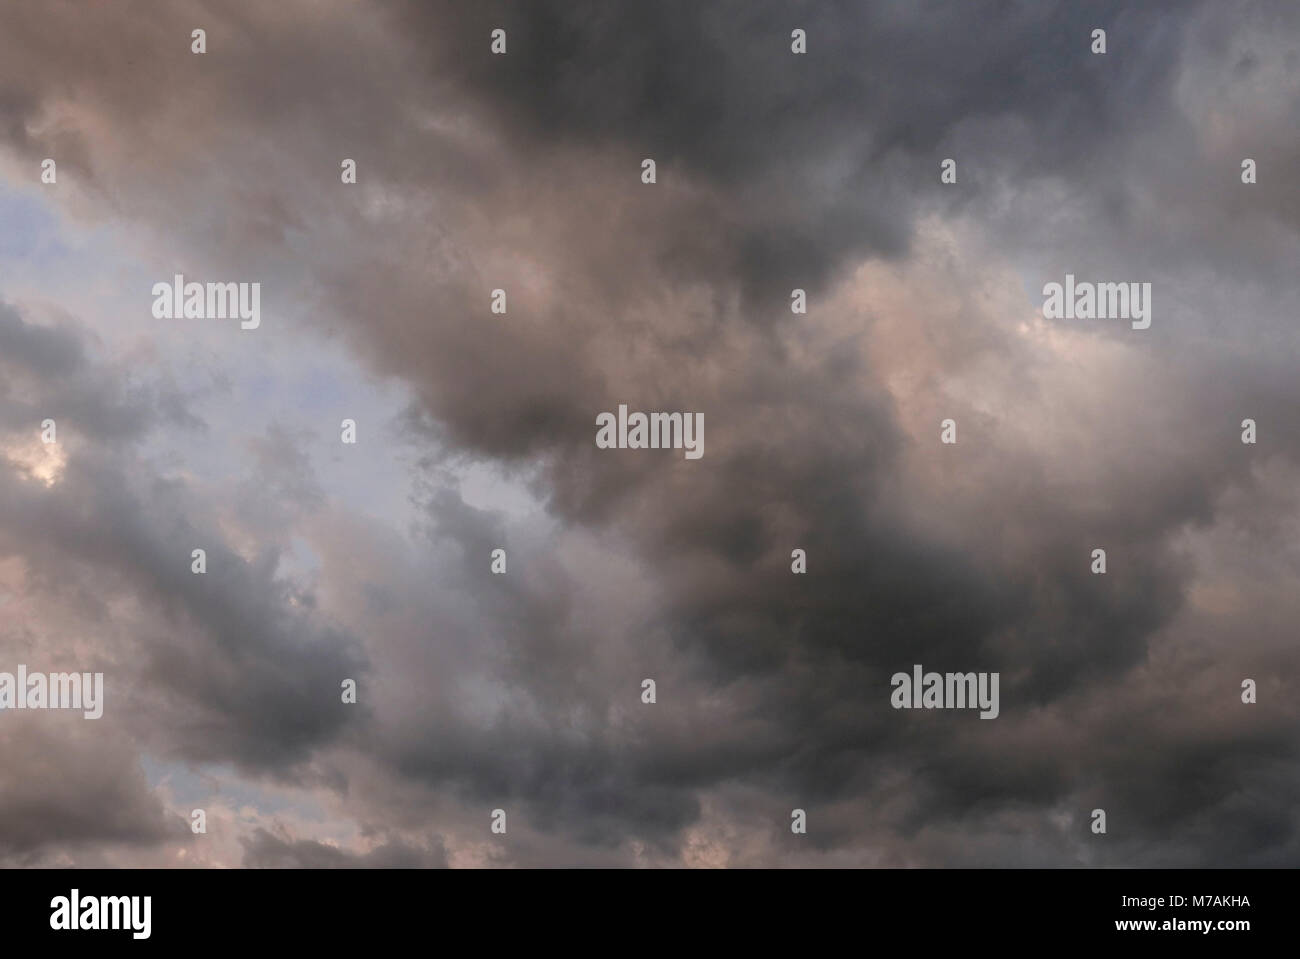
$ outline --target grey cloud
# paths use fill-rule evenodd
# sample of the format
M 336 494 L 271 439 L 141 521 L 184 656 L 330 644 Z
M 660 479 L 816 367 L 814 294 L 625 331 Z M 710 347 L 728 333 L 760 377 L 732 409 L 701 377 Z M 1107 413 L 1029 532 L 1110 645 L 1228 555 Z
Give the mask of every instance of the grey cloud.
M 244 847 L 243 866 L 249 868 L 445 868 L 447 864 L 446 852 L 440 841 L 435 839 L 423 846 L 410 845 L 399 840 L 391 840 L 364 854 L 358 854 L 314 840 L 283 838 L 263 829 L 258 829 L 241 841 Z
M 1258 48 L 1252 69 L 1217 36 L 1295 35 L 1293 17 L 1269 7 L 1162 4 L 759 5 L 752 4 L 391 4 L 375 19 L 325 5 L 310 26 L 237 5 L 215 20 L 201 78 L 179 37 L 180 14 L 147 28 L 101 17 L 70 26 L 73 53 L 116 31 L 157 54 L 104 85 L 64 59 L 62 87 L 85 94 L 124 131 L 89 146 L 96 185 L 120 211 L 176 238 L 185 255 L 273 269 L 374 369 L 407 382 L 418 398 L 411 437 L 433 437 L 456 457 L 535 469 L 533 486 L 559 525 L 606 536 L 647 571 L 657 602 L 645 616 L 584 621 L 580 584 L 549 558 L 514 554 L 504 582 L 487 577 L 487 549 L 511 539 L 507 523 L 445 492 L 428 499 L 432 550 L 461 549 L 464 567 L 440 566 L 462 605 L 435 609 L 380 581 L 368 593 L 430 613 L 429 634 L 373 637 L 369 650 L 421 665 L 488 672 L 508 697 L 495 722 L 449 721 L 444 701 L 377 716 L 347 739 L 340 720 L 311 697 L 341 670 L 359 667 L 342 632 L 319 628 L 324 651 L 302 644 L 273 577 L 274 551 L 251 564 L 218 547 L 203 584 L 163 555 L 161 525 L 193 537 L 184 492 L 159 484 L 150 516 L 111 455 L 88 453 L 69 461 L 67 485 L 86 512 L 55 511 L 15 485 L 2 490 L 40 555 L 118 564 L 126 581 L 194 628 L 192 645 L 159 651 L 150 680 L 186 691 L 217 722 L 206 758 L 233 756 L 266 771 L 339 739 L 382 757 L 393 780 L 454 788 L 471 807 L 505 794 L 545 833 L 612 850 L 629 834 L 677 855 L 714 800 L 741 822 L 807 802 L 850 858 L 890 862 L 1268 862 L 1294 855 L 1289 812 L 1268 802 L 1249 827 L 1214 830 L 1241 810 L 1240 778 L 1293 785 L 1296 771 L 1282 713 L 1261 710 L 1236 755 L 1218 759 L 1212 719 L 1148 731 L 1132 681 L 1184 619 L 1199 570 L 1176 543 L 1224 520 L 1224 497 L 1259 490 L 1258 466 L 1234 439 L 1235 422 L 1256 410 L 1275 436 L 1294 416 L 1293 343 L 1279 323 L 1257 323 L 1231 360 L 1214 315 L 1243 289 L 1252 315 L 1283 311 L 1293 299 L 1294 185 L 1270 184 L 1239 200 L 1234 157 L 1205 140 L 1241 85 L 1296 69 L 1283 44 Z M 1045 336 L 1027 340 L 971 273 L 1008 261 L 1023 269 L 1031 316 L 1038 282 L 1060 267 L 1148 270 L 1169 304 L 1145 346 L 1118 328 L 1088 334 L 1121 350 L 1081 354 L 1082 386 L 1070 369 Z M 917 342 L 891 346 L 889 304 L 867 283 L 855 304 L 834 296 L 864 263 L 913 264 L 926 218 L 978 225 L 983 249 L 962 248 L 908 282 L 950 286 L 961 305 L 950 316 L 924 307 L 929 289 L 909 288 Z M 913 664 L 1003 670 L 1003 716 L 997 723 L 921 722 L 888 708 L 888 676 Z M 593 449 L 594 415 L 621 402 L 705 412 L 710 447 L 698 465 Z M 606 644 L 678 666 L 657 717 L 629 726 L 619 707 L 643 671 L 600 653 Z M 1108 803 L 1147 837 L 1097 852 L 1045 820 Z M 282 494 L 316 504 L 308 462 L 283 446 L 261 463 Z M 247 862 L 354 862 L 324 847 L 259 836 Z M 944 463 L 918 452 L 916 436 L 937 437 L 938 415 L 956 415 L 964 437 Z M 20 338 L 34 363 L 58 364 L 66 344 L 13 325 L 0 334 Z M 206 105 L 192 153 L 173 146 L 176 103 Z M 1241 120 L 1237 138 L 1259 134 L 1279 170 L 1295 145 L 1263 126 L 1262 113 Z M 236 689 L 211 667 L 215 656 L 268 678 Z M 338 158 L 358 155 L 359 189 L 336 198 Z M 959 154 L 963 188 L 942 192 L 937 162 Z M 1110 550 L 1112 573 L 1092 578 L 1086 555 L 1098 543 Z M 198 229 L 215 195 L 230 200 L 212 236 Z M 815 294 L 810 318 L 787 313 L 793 286 Z M 1268 446 L 1284 470 L 1295 470 L 1297 449 L 1288 437 Z M 661 161 L 653 191 L 635 179 L 641 156 Z M 1092 25 L 1111 32 L 1105 59 L 1086 53 Z M 149 142 L 152 162 L 134 169 L 123 141 Z M 790 27 L 809 29 L 809 56 L 788 54 Z M 510 55 L 488 54 L 488 30 L 510 30 Z M 488 290 L 510 290 L 509 316 L 488 313 Z M 810 575 L 789 574 L 791 546 L 809 549 Z M 10 123 L 10 148 L 34 156 L 37 144 Z M 425 691 L 413 675 L 393 682 L 406 703 Z M 301 274 L 291 235 L 313 237 Z M 31 93 L 9 108 L 33 117 L 42 100 Z M 1040 433 L 1027 435 L 1018 417 L 1040 408 Z M 1226 668 L 1218 647 L 1193 676 Z M 973 381 L 989 390 L 982 403 L 956 391 Z M 1068 756 L 1052 740 L 1078 721 Z M 15 49 L 15 90 L 32 55 Z M 763 790 L 767 805 L 734 792 L 737 784 Z
M 10 866 L 57 862 L 59 852 L 107 843 L 138 846 L 183 841 L 189 832 L 183 820 L 167 812 L 146 781 L 131 742 L 77 716 L 53 729 L 48 715 L 5 715 L 0 748 L 0 861 Z
M 119 671 L 130 674 L 148 708 L 139 720 L 168 730 L 165 747 L 191 759 L 225 760 L 286 774 L 314 748 L 340 735 L 353 716 L 340 707 L 340 681 L 361 676 L 367 667 L 356 640 L 290 605 L 291 586 L 276 574 L 278 544 L 266 543 L 261 554 L 249 561 L 223 542 L 207 509 L 181 481 L 151 476 L 149 467 L 110 430 L 105 436 L 87 429 L 80 446 L 70 449 L 58 480 L 48 488 L 11 469 L 0 471 L 0 554 L 22 557 L 32 583 L 76 609 L 92 596 L 88 617 L 107 612 L 103 601 L 125 594 L 145 603 L 155 616 L 145 632 L 133 636 L 131 655 L 116 656 Z M 114 390 L 117 379 L 87 364 L 81 382 Z M 191 549 L 207 550 L 207 574 L 191 573 Z M 87 398 L 88 405 L 106 409 L 108 403 Z M 10 353 L 9 363 L 21 361 L 20 353 Z

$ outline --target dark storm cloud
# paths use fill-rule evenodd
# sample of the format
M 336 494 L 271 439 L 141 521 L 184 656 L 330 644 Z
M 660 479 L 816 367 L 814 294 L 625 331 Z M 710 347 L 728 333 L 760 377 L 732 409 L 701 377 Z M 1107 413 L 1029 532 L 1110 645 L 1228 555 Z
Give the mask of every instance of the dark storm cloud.
M 133 456 L 144 427 L 158 420 L 143 403 L 139 415 L 131 418 L 137 433 L 125 439 L 101 419 L 73 416 L 59 422 L 67 457 L 55 481 L 46 487 L 9 462 L 0 472 L 0 554 L 22 557 L 31 581 L 73 610 L 95 596 L 99 598 L 86 611 L 92 622 L 99 603 L 125 594 L 145 603 L 158 618 L 132 640 L 130 651 L 113 651 L 114 680 L 131 687 L 154 707 L 153 722 L 167 716 L 163 749 L 191 759 L 226 761 L 286 774 L 314 748 L 340 734 L 347 717 L 339 705 L 341 679 L 358 678 L 366 666 L 355 640 L 292 606 L 293 586 L 277 575 L 278 547 L 268 542 L 251 562 L 225 544 L 215 529 L 212 513 L 182 481 L 152 475 L 148 461 Z M 39 382 L 34 408 L 61 414 L 71 393 L 85 410 L 112 410 L 119 380 L 88 361 L 74 333 L 33 327 L 7 306 L 0 318 L 12 349 L 6 352 L 5 368 Z M 198 576 L 191 571 L 191 550 L 206 549 L 207 573 Z M 60 364 L 76 375 L 76 384 L 41 377 Z M 36 442 L 39 421 L 29 414 L 22 439 Z M 287 483 L 287 495 L 300 497 L 301 483 Z
M 71 374 L 85 361 L 80 342 L 71 331 L 28 325 L 11 305 L 0 303 L 0 352 L 8 361 L 18 363 L 33 375 L 45 377 Z
M 282 838 L 262 829 L 257 829 L 251 836 L 241 840 L 245 850 L 242 865 L 248 868 L 444 868 L 447 864 L 446 851 L 438 839 L 422 847 L 408 845 L 400 841 L 391 841 L 377 847 L 365 854 L 357 854 L 312 840 Z
M 466 607 L 476 656 L 488 659 L 494 680 L 501 683 L 507 697 L 490 725 L 451 715 L 437 702 L 415 702 L 387 720 L 379 720 L 376 747 L 395 771 L 415 781 L 454 788 L 470 805 L 487 809 L 502 802 L 512 809 L 526 808 L 528 823 L 541 830 L 577 831 L 579 842 L 614 846 L 627 840 L 630 823 L 634 834 L 659 841 L 695 820 L 699 805 L 689 793 L 663 782 L 627 749 L 624 733 L 607 727 L 621 711 L 618 700 L 638 689 L 633 676 L 611 681 L 593 650 L 616 641 L 575 615 L 575 584 L 555 560 L 514 542 L 498 516 L 471 507 L 449 489 L 434 490 L 427 503 L 431 546 L 452 549 L 458 556 L 437 571 L 440 587 Z M 693 736 L 689 747 L 696 757 L 720 757 L 738 746 L 728 732 Z M 482 576 L 493 547 L 507 546 L 508 575 Z M 440 632 L 457 629 L 444 609 Z M 443 634 L 435 638 L 441 647 L 452 645 Z M 429 673 L 441 672 L 442 663 L 430 663 Z M 678 739 L 674 753 L 687 744 Z
M 413 414 L 459 457 L 538 467 L 533 485 L 560 523 L 606 535 L 649 572 L 660 603 L 647 618 L 598 630 L 583 624 L 574 582 L 544 558 L 514 556 L 509 578 L 487 575 L 487 551 L 510 537 L 506 523 L 445 493 L 427 502 L 436 537 L 463 548 L 460 596 L 474 606 L 509 699 L 493 725 L 449 725 L 435 706 L 372 725 L 366 745 L 395 779 L 454 785 L 475 806 L 505 795 L 543 832 L 611 848 L 630 835 L 672 851 L 715 797 L 740 784 L 761 791 L 721 812 L 769 824 L 802 802 L 827 829 L 813 847 L 901 862 L 1265 862 L 1295 828 L 1284 798 L 1260 800 L 1250 828 L 1220 828 L 1240 814 L 1242 778 L 1295 788 L 1289 712 L 1268 707 L 1232 747 L 1212 737 L 1235 703 L 1157 728 L 1141 721 L 1152 698 L 1174 712 L 1196 709 L 1144 674 L 1156 638 L 1178 627 L 1195 571 L 1173 541 L 1220 518 L 1223 497 L 1261 482 L 1234 433 L 1242 416 L 1259 415 L 1276 437 L 1298 405 L 1278 352 L 1249 342 L 1228 361 L 1213 327 L 1218 263 L 1232 283 L 1259 280 L 1249 304 L 1264 316 L 1287 304 L 1297 188 L 1280 181 L 1239 200 L 1236 143 L 1256 136 L 1281 168 L 1295 143 L 1231 100 L 1253 77 L 1294 75 L 1285 44 L 1225 63 L 1226 39 L 1296 32 L 1285 8 L 1231 4 L 830 4 L 390 3 L 376 19 L 328 6 L 307 23 L 257 7 L 187 7 L 147 21 L 95 11 L 52 30 L 50 13 L 20 12 L 6 116 L 10 148 L 31 159 L 54 147 L 27 131 L 68 90 L 94 104 L 115 132 L 87 146 L 90 183 L 130 216 L 178 233 L 179 244 L 243 266 L 305 257 L 322 330 L 342 330 L 367 363 L 412 385 L 421 405 Z M 216 723 L 210 752 L 188 740 L 188 754 L 273 768 L 338 735 L 338 721 L 314 690 L 353 665 L 343 637 L 322 629 L 325 655 L 298 645 L 270 570 L 214 548 L 205 582 L 164 551 L 160 523 L 189 539 L 189 500 L 163 486 L 148 517 L 113 460 L 75 455 L 60 491 L 85 509 L 58 516 L 14 485 L 3 491 L 38 550 L 108 564 L 207 637 L 157 657 L 149 681 L 183 688 Z M 1038 383 L 1072 368 L 978 296 L 965 266 L 992 268 L 1001 256 L 1053 273 L 1059 263 L 1156 270 L 1177 309 L 1121 356 L 1090 352 L 1087 383 Z M 985 221 L 987 248 L 922 272 L 920 284 L 954 286 L 962 307 L 952 316 L 926 312 L 923 289 L 910 289 L 906 317 L 938 357 L 929 367 L 881 335 L 896 319 L 869 283 L 840 318 L 817 312 L 864 259 L 909 263 L 924 216 Z M 995 723 L 890 710 L 888 676 L 918 662 L 929 668 L 1002 670 L 1002 715 Z M 594 416 L 619 404 L 705 412 L 707 454 L 697 463 L 593 448 Z M 612 723 L 638 679 L 596 655 L 602 643 L 637 644 L 688 665 L 643 726 Z M 248 844 L 248 864 L 354 862 L 347 855 L 262 834 Z M 67 342 L 7 321 L 0 331 L 39 364 L 66 363 Z M 281 445 L 259 461 L 278 488 L 314 493 L 303 463 Z M 1083 850 L 1092 803 L 1114 808 L 1120 842 Z M 960 421 L 963 440 L 943 463 L 925 458 L 943 415 Z M 105 61 L 108 35 L 153 52 L 128 73 Z M 211 53 L 197 65 L 182 41 L 200 14 L 209 17 Z M 360 194 L 335 198 L 338 157 L 359 156 Z M 995 399 L 985 406 L 946 392 L 961 375 L 987 384 Z M 237 662 L 262 680 L 232 688 L 211 657 Z M 60 83 L 41 88 L 36 67 L 28 48 L 56 59 Z M 1232 150 L 1203 143 L 1227 113 L 1235 124 Z M 1088 550 L 1103 542 L 1112 557 L 1107 578 L 1088 573 Z M 942 157 L 959 157 L 961 189 L 937 184 Z M 786 312 L 794 286 L 815 295 L 808 319 Z M 643 188 L 636 173 L 642 156 L 659 160 L 659 184 Z M 487 292 L 509 288 L 509 316 L 487 313 Z M 1300 456 L 1292 438 L 1268 447 L 1292 471 Z M 507 28 L 511 53 L 491 57 L 488 32 Z M 1046 429 L 1022 432 L 1017 417 L 1042 406 Z M 809 550 L 809 575 L 789 574 L 791 547 Z M 1087 53 L 1093 26 L 1109 30 L 1109 54 Z M 790 55 L 789 31 L 808 29 L 809 55 Z M 1230 670 L 1215 647 L 1196 676 Z M 211 235 L 202 230 L 216 195 L 227 200 Z M 177 147 L 176 124 L 198 115 L 190 140 Z M 1070 450 L 1043 447 L 1061 430 L 1077 438 Z M 1248 609 L 1234 623 L 1246 635 L 1258 625 Z M 1295 661 L 1268 660 L 1293 681 Z
M 347 717 L 339 705 L 340 680 L 357 677 L 364 665 L 351 637 L 315 625 L 288 605 L 289 588 L 276 578 L 277 555 L 269 549 L 250 563 L 225 545 L 213 532 L 196 527 L 189 518 L 198 513 L 185 490 L 157 481 L 144 493 L 132 488 L 115 456 L 83 452 L 71 454 L 61 480 L 47 491 L 7 474 L 0 482 L 0 496 L 8 518 L 0 535 L 0 543 L 25 557 L 36 575 L 71 593 L 80 584 L 112 593 L 120 589 L 147 600 L 162 614 L 169 630 L 140 637 L 142 658 L 132 671 L 177 712 L 173 746 L 189 758 L 232 761 L 284 772 L 317 745 L 338 735 Z M 192 574 L 190 551 L 200 545 L 207 550 L 207 574 Z
M 53 727 L 48 715 L 5 715 L 0 738 L 0 861 L 8 866 L 41 863 L 43 854 L 105 842 L 139 846 L 184 839 L 190 832 L 181 818 L 168 814 L 145 780 L 132 743 L 102 726 L 73 717 Z
M 910 241 L 910 220 L 937 178 L 941 158 L 962 156 L 963 181 L 977 189 L 998 177 L 1071 176 L 1102 163 L 1116 138 L 1140 131 L 1153 115 L 1170 110 L 1171 81 L 1183 47 L 1182 25 L 1196 16 L 1197 4 L 1115 2 L 1059 5 L 993 0 L 958 4 L 689 2 L 519 3 L 499 1 L 468 5 L 451 2 L 402 4 L 400 22 L 430 42 L 429 71 L 467 100 L 480 103 L 522 151 L 563 141 L 657 158 L 664 178 L 700 177 L 730 197 L 719 225 L 755 313 L 797 283 L 815 290 L 847 257 L 902 254 Z M 1091 30 L 1100 25 L 1113 35 L 1110 57 L 1086 56 Z M 509 57 L 490 56 L 485 39 L 497 26 L 508 31 Z M 809 54 L 792 57 L 790 33 L 795 26 L 807 31 Z M 991 142 L 978 131 L 990 126 L 999 140 L 1017 133 L 1014 144 Z M 970 202 L 971 186 L 945 195 L 955 203 Z
M 92 364 L 83 345 L 83 335 L 74 326 L 50 327 L 27 322 L 15 307 L 0 300 L 0 409 L 0 429 L 16 434 L 36 436 L 43 419 L 54 419 L 58 428 L 79 430 L 112 441 L 137 437 L 152 425 L 164 423 L 201 428 L 202 424 L 185 410 L 184 397 L 174 385 L 165 381 L 147 386 L 130 383 L 122 370 L 113 370 Z

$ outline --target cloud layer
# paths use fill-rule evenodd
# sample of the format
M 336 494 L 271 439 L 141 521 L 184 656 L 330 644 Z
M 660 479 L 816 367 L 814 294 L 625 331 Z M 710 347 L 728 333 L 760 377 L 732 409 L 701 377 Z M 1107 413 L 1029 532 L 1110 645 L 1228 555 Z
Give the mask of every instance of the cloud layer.
M 6 195 L 33 195 L 59 235 L 122 282 L 91 281 L 28 228 L 1 276 L 21 278 L 0 312 L 0 667 L 103 669 L 110 703 L 98 724 L 3 716 L 0 858 L 20 863 L 290 865 L 1295 865 L 1297 618 L 1297 303 L 1300 16 L 1288 3 L 919 4 L 635 3 L 192 3 L 44 4 L 5 11 L 0 49 L 0 166 Z M 171 276 L 262 282 L 263 326 L 151 319 L 148 289 Z M 1001 672 L 1001 716 L 891 709 L 888 677 L 912 667 Z M 1153 325 L 1043 319 L 1039 290 L 1066 275 L 1153 283 Z M 704 412 L 705 456 L 596 449 L 594 417 L 618 407 Z M 196 807 L 212 811 L 206 836 L 184 828 Z M 337 442 L 342 417 L 358 419 L 357 447 Z M 38 183 L 42 158 L 58 159 L 58 184 Z M 45 417 L 58 421 L 57 449 L 38 441 Z M 492 809 L 508 811 L 508 836 L 489 833 Z M 339 702 L 343 678 L 359 681 L 358 705 Z M 808 810 L 808 835 L 790 834 L 793 808 Z M 1108 835 L 1090 833 L 1092 809 L 1107 809 Z M 208 573 L 190 573 L 192 548 L 207 549 Z M 1242 158 L 1257 160 L 1259 183 L 1241 184 Z M 493 28 L 507 30 L 508 54 L 490 54 Z M 938 442 L 943 419 L 958 422 L 957 445 Z M 508 291 L 508 314 L 489 311 L 492 289 Z M 791 549 L 807 551 L 807 575 L 790 573 Z M 1260 424 L 1258 445 L 1240 443 L 1246 417 Z M 642 678 L 657 680 L 657 704 L 640 703 Z M 488 570 L 495 547 L 510 556 L 504 577 Z M 1094 27 L 1107 29 L 1107 54 L 1089 52 Z M 1107 549 L 1107 575 L 1089 572 L 1094 548 Z M 789 52 L 793 28 L 807 30 L 808 53 Z M 1242 679 L 1258 682 L 1259 703 L 1240 702 Z M 808 292 L 807 315 L 790 312 L 792 289 Z M 340 183 L 342 159 L 357 161 L 358 183 Z M 189 52 L 194 28 L 207 30 L 207 54 Z M 959 181 L 940 184 L 940 161 L 952 157 Z M 640 182 L 642 159 L 656 159 L 657 183 Z

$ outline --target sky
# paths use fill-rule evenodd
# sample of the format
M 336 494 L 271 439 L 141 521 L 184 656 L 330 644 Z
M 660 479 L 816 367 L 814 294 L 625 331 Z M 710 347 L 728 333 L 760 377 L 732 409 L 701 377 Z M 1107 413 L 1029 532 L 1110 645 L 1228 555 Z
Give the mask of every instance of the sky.
M 104 716 L 54 709 L 0 710 L 0 866 L 645 867 L 1294 866 L 1300 863 L 1300 645 L 1300 380 L 1300 7 L 1288 2 L 958 2 L 235 0 L 47 2 L 0 7 L 0 670 L 103 672 Z M 705 453 L 599 447 L 596 417 L 619 409 L 702 413 Z M 999 674 L 1000 711 L 894 708 L 891 676 L 914 669 Z M 1151 284 L 1151 324 L 1048 316 L 1043 287 L 1066 279 Z M 194 280 L 261 284 L 261 320 L 155 316 L 153 284 Z

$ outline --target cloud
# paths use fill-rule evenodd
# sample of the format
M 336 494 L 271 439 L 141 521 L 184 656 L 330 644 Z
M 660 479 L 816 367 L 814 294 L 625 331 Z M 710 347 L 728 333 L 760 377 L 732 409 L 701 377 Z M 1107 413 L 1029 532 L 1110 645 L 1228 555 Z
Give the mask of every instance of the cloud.
M 149 16 L 55 4 L 18 12 L 0 47 L 0 138 L 13 171 L 58 152 L 70 212 L 117 228 L 156 272 L 260 277 L 267 292 L 266 333 L 312 351 L 337 338 L 368 374 L 402 383 L 413 403 L 385 441 L 412 448 L 413 536 L 342 502 L 318 451 L 327 428 L 277 413 L 235 443 L 247 473 L 200 482 L 135 458 L 146 437 L 175 436 L 201 422 L 164 374 L 144 387 L 87 349 L 77 331 L 0 309 L 6 382 L 0 421 L 17 435 L 57 407 L 74 427 L 57 483 L 40 488 L 19 465 L 0 473 L 0 551 L 23 559 L 26 589 L 85 618 L 119 607 L 137 741 L 196 763 L 226 762 L 330 796 L 336 815 L 405 834 L 367 852 L 257 831 L 245 837 L 245 865 L 411 865 L 566 862 L 880 864 L 1273 864 L 1295 860 L 1294 816 L 1277 800 L 1297 778 L 1288 707 L 1236 699 L 1243 667 L 1288 685 L 1297 675 L 1267 611 L 1287 608 L 1295 555 L 1270 524 L 1294 519 L 1293 361 L 1297 188 L 1282 175 L 1295 151 L 1278 127 L 1298 98 L 1294 10 L 1280 5 L 975 3 L 947 5 L 461 3 L 172 5 Z M 1038 289 L 1067 272 L 1154 281 L 1156 318 L 1144 335 L 1119 322 L 1056 324 L 1038 316 Z M 1000 719 L 893 711 L 888 676 L 915 664 L 1003 673 Z M 704 412 L 708 442 L 702 461 L 594 448 L 595 415 L 618 406 Z M 497 468 L 540 505 L 526 520 L 472 504 L 464 469 Z M 513 843 L 481 851 L 484 811 L 504 802 L 518 823 Z M 1249 582 L 1214 551 L 1243 542 L 1268 560 Z M 339 678 L 365 675 L 363 707 L 350 715 L 336 701 Z M 1113 842 L 1091 844 L 1085 816 L 1096 805 L 1112 811 Z M 809 808 L 809 843 L 789 849 L 788 814 Z M 260 386 L 223 345 L 236 390 Z M 294 573 L 295 541 L 306 542 L 319 570 Z M 1259 156 L 1261 183 L 1241 185 L 1239 160 Z M 189 548 L 205 543 L 210 573 L 189 573 Z M 209 54 L 187 52 L 193 25 L 207 25 Z M 1260 644 L 1245 667 L 1223 635 Z M 1237 438 L 1245 416 L 1262 424 L 1257 448 Z M 939 184 L 939 161 L 958 158 L 958 185 Z M 1092 27 L 1108 29 L 1107 55 L 1088 53 Z M 508 548 L 509 574 L 492 576 L 487 555 Z M 937 442 L 943 418 L 958 420 L 957 446 Z M 655 707 L 637 699 L 645 675 L 660 683 Z M 489 53 L 493 27 L 509 31 L 509 54 Z M 342 158 L 358 160 L 356 187 L 338 182 Z M 794 26 L 808 30 L 809 54 L 789 53 Z M 809 292 L 808 315 L 788 312 L 793 288 Z M 808 551 L 808 575 L 790 574 L 792 548 Z M 639 182 L 641 158 L 658 160 L 659 182 Z M 1106 577 L 1088 570 L 1096 546 L 1109 552 Z M 509 292 L 508 314 L 488 310 L 496 288 Z M 130 71 L 103 59 L 133 50 Z
M 183 821 L 166 811 L 145 780 L 132 741 L 77 718 L 55 724 L 48 715 L 9 715 L 0 729 L 0 762 L 5 770 L 3 796 L 0 800 L 0 861 L 9 866 L 56 864 L 64 857 L 105 845 L 144 847 L 166 841 L 182 841 L 188 832 Z
M 356 854 L 321 842 L 300 839 L 296 840 L 281 838 L 259 828 L 244 843 L 245 851 L 243 866 L 251 868 L 445 868 L 447 864 L 446 854 L 440 843 L 434 841 L 423 847 L 412 847 L 399 842 L 391 842 L 380 845 L 364 854 Z
M 37 610 L 62 605 L 60 616 L 80 617 L 79 629 L 100 631 L 97 655 L 112 661 L 108 683 L 112 694 L 128 687 L 153 706 L 152 723 L 166 716 L 167 746 L 192 759 L 235 762 L 286 773 L 315 746 L 338 735 L 347 720 L 339 705 L 339 681 L 362 675 L 366 662 L 353 637 L 311 619 L 308 609 L 292 605 L 293 584 L 277 576 L 278 545 L 264 542 L 253 556 L 245 556 L 224 541 L 217 512 L 197 501 L 194 486 L 134 457 L 148 425 L 156 427 L 166 419 L 141 412 L 135 434 L 126 437 L 75 418 L 62 428 L 68 450 L 56 483 L 36 485 L 12 460 L 0 474 L 0 496 L 6 518 L 0 524 L 0 553 L 21 558 L 27 587 L 42 598 Z M 30 343 L 58 343 L 63 356 L 74 358 L 86 408 L 110 409 L 121 379 L 84 359 L 76 340 L 32 328 L 12 317 Z M 8 352 L 6 362 L 36 376 L 52 349 Z M 193 574 L 191 550 L 206 549 L 207 573 Z M 38 377 L 53 398 L 67 394 Z M 108 612 L 128 598 L 132 604 L 117 615 Z M 121 645 L 113 647 L 104 631 L 120 634 Z M 152 410 L 149 399 L 139 400 L 141 411 Z M 292 483 L 282 496 L 300 496 Z

